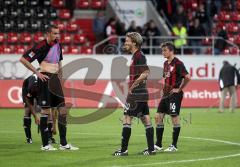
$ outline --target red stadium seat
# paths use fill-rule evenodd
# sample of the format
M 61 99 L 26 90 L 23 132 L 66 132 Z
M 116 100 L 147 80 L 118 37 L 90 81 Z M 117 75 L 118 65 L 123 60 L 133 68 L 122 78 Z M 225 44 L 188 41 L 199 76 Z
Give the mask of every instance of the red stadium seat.
M 64 33 L 66 34 L 62 34 L 60 39 L 61 43 L 68 45 L 70 45 L 72 42 L 72 38 L 71 34 L 68 34 Z
M 92 54 L 93 50 L 92 51 L 92 47 L 88 46 L 82 46 L 81 48 L 81 52 L 79 53 L 84 54 Z
M 235 39 L 235 43 L 239 45 L 240 45 L 240 36 L 238 34 Z
M 18 34 L 14 32 L 9 32 L 11 33 L 7 33 L 7 42 L 11 44 L 16 44 L 18 41 Z
M 102 0 L 92 0 L 91 7 L 94 9 L 101 9 L 105 7 L 104 1 Z
M 231 17 L 232 20 L 237 22 L 240 21 L 240 13 L 238 12 L 233 12 L 232 15 L 232 19 Z
M 212 55 L 212 48 L 210 47 L 206 49 L 205 54 L 210 55 Z
M 65 4 L 64 0 L 52 0 L 51 4 L 52 4 L 53 7 L 58 8 L 62 8 L 66 5 Z
M 77 46 L 69 46 L 68 54 L 79 54 L 80 52 L 79 47 Z
M 222 11 L 221 13 L 220 11 L 219 18 L 222 22 L 223 21 L 230 21 L 231 14 L 228 12 Z
M 65 45 L 67 46 L 63 46 L 62 49 L 62 53 L 64 54 L 68 54 L 69 52 L 69 46 Z
M 0 53 L 3 54 L 7 54 L 14 53 L 13 48 L 11 45 L 0 45 Z
M 223 51 L 223 54 L 226 55 L 230 55 L 230 49 L 229 48 L 225 48 Z
M 81 9 L 85 9 L 89 8 L 90 5 L 89 0 L 78 0 L 76 3 L 76 7 Z
M 33 37 L 34 41 L 34 42 L 38 42 L 44 40 L 44 34 L 42 32 L 38 32 L 36 33 L 35 33 Z
M 240 51 L 240 49 L 236 47 L 231 47 L 230 50 L 230 54 L 233 55 L 239 55 Z
M 24 54 L 26 50 L 26 47 L 23 45 L 17 45 L 15 48 L 15 52 L 18 54 Z
M 52 21 L 52 24 L 57 25 L 59 27 L 60 31 L 65 31 L 66 30 L 66 26 L 65 22 L 58 20 L 54 20 L 56 21 Z
M 211 45 L 212 43 L 212 39 L 211 38 L 207 38 L 206 36 L 206 38 L 202 40 L 202 44 L 205 45 Z
M 73 33 L 78 31 L 78 27 L 79 27 L 76 21 L 71 21 L 71 22 L 67 24 L 66 28 L 67 32 Z
M 70 10 L 66 9 L 61 9 L 63 10 L 59 10 L 58 16 L 61 20 L 62 19 L 66 20 L 71 18 L 71 15 Z
M 228 34 L 228 39 L 231 43 L 235 43 L 235 36 L 230 34 Z
M 20 42 L 26 44 L 28 44 L 32 42 L 32 37 L 30 33 L 26 32 L 22 33 L 20 35 Z
M 0 43 L 6 42 L 5 41 L 5 37 L 4 33 L 0 33 Z
M 237 24 L 235 23 L 228 23 L 226 26 L 226 31 L 230 33 L 238 33 L 239 32 L 239 28 Z
M 74 44 L 84 44 L 86 41 L 86 36 L 82 34 L 75 34 L 74 37 L 73 42 L 74 40 Z

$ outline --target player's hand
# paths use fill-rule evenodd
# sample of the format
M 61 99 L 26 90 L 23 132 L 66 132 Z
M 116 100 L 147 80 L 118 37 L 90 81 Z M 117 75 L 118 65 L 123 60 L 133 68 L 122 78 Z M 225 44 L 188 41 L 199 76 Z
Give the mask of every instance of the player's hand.
M 175 88 L 171 90 L 170 94 L 177 93 L 181 92 L 180 91 L 180 89 L 176 88 Z
M 38 125 L 40 125 L 40 119 L 37 115 L 35 118 L 35 123 Z
M 50 78 L 48 76 L 43 74 L 39 72 L 36 73 L 36 74 L 38 78 L 40 78 L 43 82 L 48 80 Z

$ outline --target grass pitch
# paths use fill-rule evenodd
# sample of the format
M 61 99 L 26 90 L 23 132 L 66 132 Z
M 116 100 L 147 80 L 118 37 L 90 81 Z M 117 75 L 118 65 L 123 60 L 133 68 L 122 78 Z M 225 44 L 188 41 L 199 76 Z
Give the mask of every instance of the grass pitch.
M 119 119 L 122 115 L 122 110 L 119 109 L 109 116 L 97 121 L 87 124 L 77 125 L 79 124 L 72 124 L 68 125 L 68 142 L 81 149 L 77 151 L 64 151 L 44 152 L 40 150 L 40 136 L 37 132 L 37 129 L 32 118 L 32 127 L 33 145 L 26 144 L 22 125 L 23 113 L 23 109 L 0 109 L 0 167 L 14 166 L 21 167 L 29 166 L 70 167 L 74 166 L 89 167 L 139 167 L 143 166 L 150 167 L 160 166 L 201 167 L 211 166 L 220 167 L 235 167 L 240 165 L 240 112 L 239 108 L 235 113 L 226 112 L 221 114 L 217 113 L 217 109 L 211 109 L 209 112 L 203 109 L 181 109 L 181 129 L 178 147 L 179 151 L 172 153 L 159 153 L 155 156 L 145 156 L 137 154 L 146 148 L 145 131 L 142 124 L 135 119 L 132 128 L 132 134 L 129 145 L 129 156 L 125 157 L 113 157 L 111 154 L 120 147 L 121 133 L 121 123 Z M 172 128 L 170 118 L 165 118 L 165 128 L 163 142 L 165 149 L 171 142 L 171 138 Z M 74 109 L 70 112 L 74 115 L 86 115 L 95 111 L 94 109 Z M 152 118 L 156 110 L 151 108 Z M 58 135 L 54 137 L 59 141 Z M 60 147 L 57 143 L 54 147 Z

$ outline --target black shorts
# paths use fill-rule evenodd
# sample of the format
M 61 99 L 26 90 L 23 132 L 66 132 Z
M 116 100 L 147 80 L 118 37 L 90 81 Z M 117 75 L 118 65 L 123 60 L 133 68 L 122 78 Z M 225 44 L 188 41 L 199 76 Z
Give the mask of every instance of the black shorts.
M 163 96 L 159 104 L 157 112 L 160 113 L 164 113 L 172 116 L 179 115 L 180 113 L 181 104 L 183 96 L 183 92 L 179 92 L 181 93 L 175 93 L 171 95 L 164 97 L 166 96 Z
M 149 115 L 149 111 L 148 100 L 148 94 L 131 94 L 133 95 L 128 95 L 125 105 L 124 110 L 124 115 L 128 115 L 132 117 L 141 117 L 145 115 Z
M 35 97 L 27 97 L 27 96 L 22 96 L 23 103 L 25 108 L 27 108 L 28 106 L 30 104 L 30 105 L 34 105 L 34 99 Z M 30 103 L 28 104 L 28 103 Z
M 46 81 L 44 81 L 44 82 L 39 79 L 38 80 L 39 91 L 38 100 L 39 106 L 43 108 L 61 107 L 65 106 L 65 103 L 63 91 L 60 80 L 57 74 L 42 72 L 42 74 L 46 75 L 50 78 Z

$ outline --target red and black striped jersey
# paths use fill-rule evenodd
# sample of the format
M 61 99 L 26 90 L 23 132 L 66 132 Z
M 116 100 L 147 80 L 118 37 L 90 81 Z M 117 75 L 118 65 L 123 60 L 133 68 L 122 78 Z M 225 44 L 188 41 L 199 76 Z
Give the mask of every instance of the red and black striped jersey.
M 144 55 L 142 51 L 138 50 L 133 54 L 130 67 L 130 77 L 129 75 L 130 79 L 129 86 L 130 88 L 131 86 L 138 77 L 139 79 L 139 77 L 144 71 L 149 70 L 148 66 L 147 65 L 146 57 Z M 144 87 L 146 87 L 146 80 L 144 81 L 143 82 L 138 85 L 140 85 Z
M 42 41 L 41 41 L 38 43 L 37 43 L 30 49 L 25 53 L 24 52 L 23 56 L 27 61 L 32 62 L 36 59 L 37 59 L 39 64 L 45 59 L 49 52 L 52 47 L 56 44 L 58 44 L 60 48 L 59 62 L 60 61 L 63 59 L 62 53 L 62 49 L 61 44 L 56 41 L 50 44 L 48 44 L 46 39 Z
M 181 84 L 182 80 L 188 73 L 183 62 L 179 60 L 179 59 L 175 57 L 171 62 L 172 63 L 168 63 L 168 61 L 165 61 L 164 64 L 164 69 L 163 76 L 165 79 L 164 90 L 164 94 L 168 94 L 173 88 L 179 88 Z

